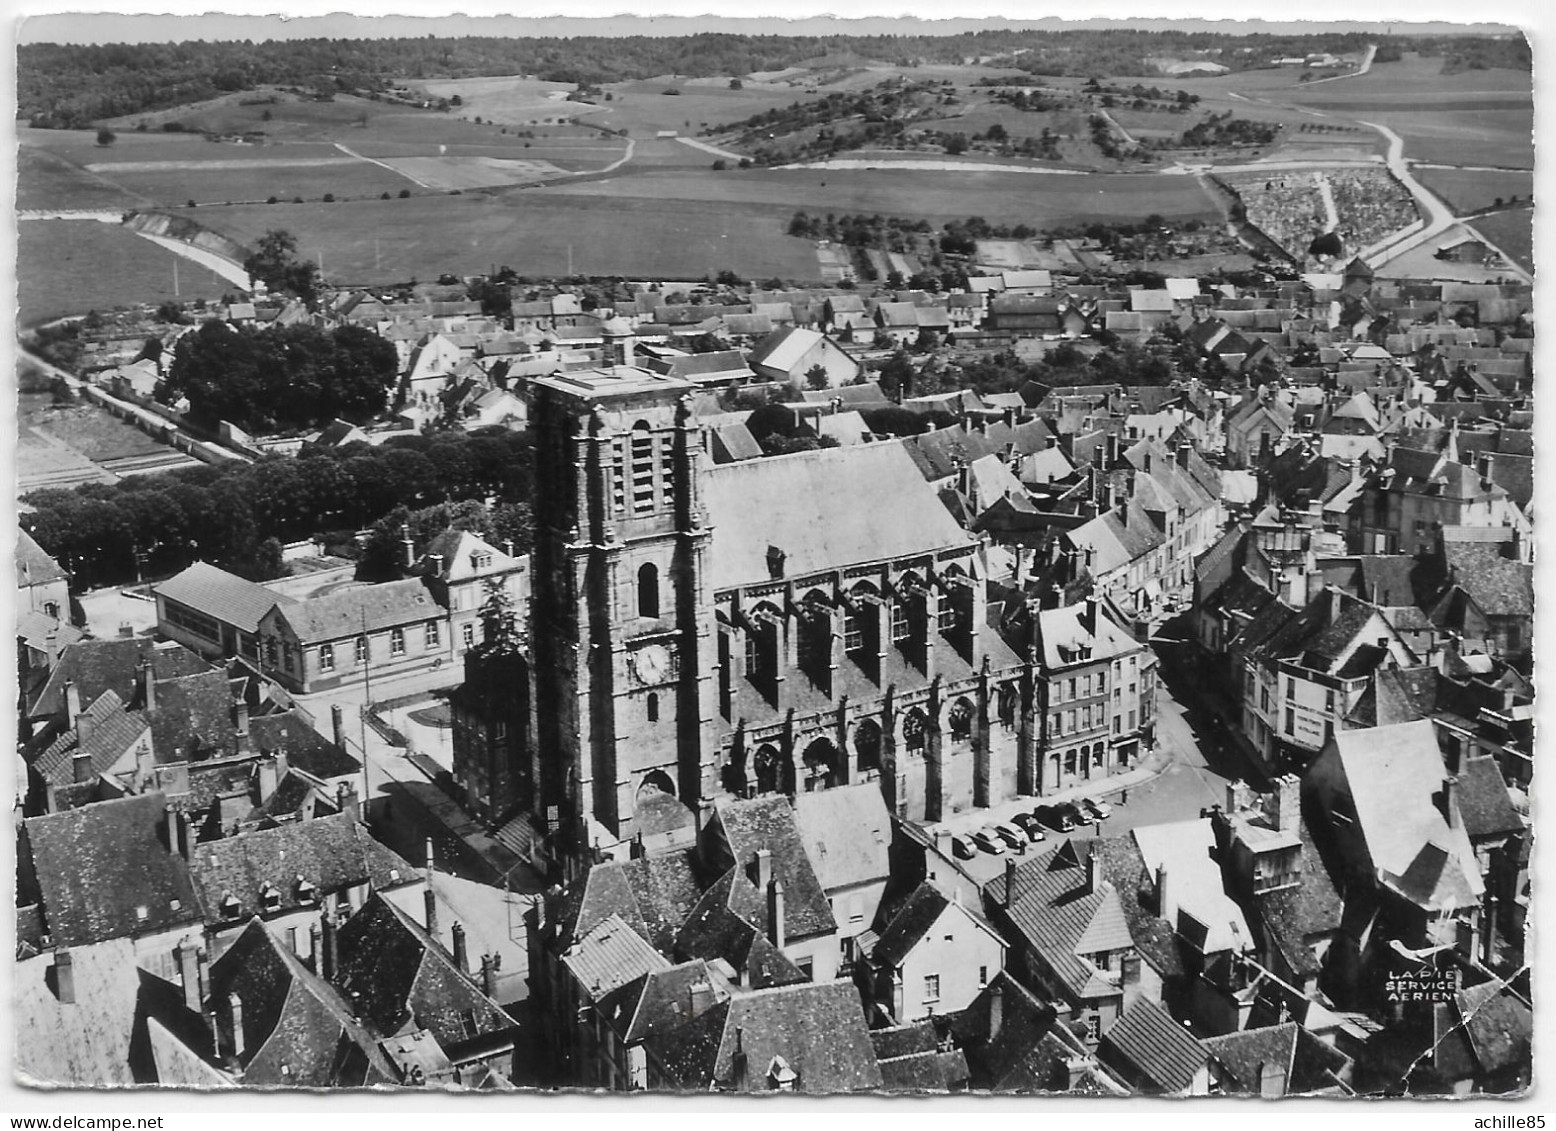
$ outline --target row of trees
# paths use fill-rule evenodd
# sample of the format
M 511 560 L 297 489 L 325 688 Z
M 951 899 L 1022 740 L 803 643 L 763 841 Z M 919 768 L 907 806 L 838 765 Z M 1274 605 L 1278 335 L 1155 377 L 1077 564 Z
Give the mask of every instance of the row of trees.
M 492 429 L 470 434 L 452 432 L 393 439 L 380 447 L 357 443 L 341 449 L 306 447 L 297 458 L 275 456 L 252 464 L 204 465 L 118 481 L 33 491 L 25 500 L 33 509 L 22 521 L 42 547 L 74 573 L 81 587 L 126 583 L 136 578 L 138 555 L 147 577 L 171 574 L 199 558 L 252 578 L 269 572 L 260 550 L 269 539 L 284 542 L 320 536 L 337 549 L 351 546 L 351 532 L 371 525 L 402 506 L 413 511 L 464 501 L 494 499 L 493 520 L 521 553 L 528 549 L 528 509 L 532 490 L 532 450 L 528 434 Z
M 224 420 L 251 432 L 266 433 L 311 429 L 339 418 L 362 422 L 384 412 L 398 377 L 398 359 L 393 345 L 370 330 L 350 324 L 326 331 L 307 324 L 260 329 L 211 320 L 179 339 L 160 394 L 165 402 L 188 397 L 190 419 L 211 429 Z

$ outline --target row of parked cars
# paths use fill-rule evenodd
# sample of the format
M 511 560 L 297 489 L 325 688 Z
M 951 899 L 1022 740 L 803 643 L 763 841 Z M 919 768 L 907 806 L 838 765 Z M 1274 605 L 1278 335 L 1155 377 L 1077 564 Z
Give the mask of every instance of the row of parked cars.
M 952 852 L 960 859 L 972 859 L 981 852 L 996 856 L 1029 844 L 1046 840 L 1046 829 L 1066 834 L 1079 826 L 1090 825 L 1111 815 L 1113 807 L 1105 800 L 1084 798 L 1077 802 L 1064 802 L 1038 806 L 1034 811 L 1015 814 L 1008 823 L 995 823 L 969 834 L 952 836 Z

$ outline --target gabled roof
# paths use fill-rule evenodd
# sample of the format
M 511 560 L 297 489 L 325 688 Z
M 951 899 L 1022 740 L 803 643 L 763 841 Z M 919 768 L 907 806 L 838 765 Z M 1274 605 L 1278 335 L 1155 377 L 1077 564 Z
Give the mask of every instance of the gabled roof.
M 640 1043 L 653 1034 L 672 1030 L 701 1015 L 697 1008 L 702 1001 L 710 1007 L 727 999 L 727 994 L 713 988 L 715 983 L 705 961 L 698 959 L 664 969 L 652 970 L 604 996 L 598 1003 L 598 1010 L 615 1031 L 623 1043 L 629 1045 Z
M 69 574 L 49 555 L 44 551 L 26 530 L 19 530 L 15 561 L 17 584 L 19 588 L 42 585 L 59 580 L 69 580 Z
M 1495 759 L 1489 756 L 1467 758 L 1460 764 L 1458 801 L 1466 832 L 1473 839 L 1523 832 L 1524 823 L 1512 803 L 1507 786 Z
M 153 593 L 251 633 L 256 632 L 261 619 L 275 606 L 295 604 L 294 599 L 198 560 L 178 574 L 154 587 Z
M 1268 1066 L 1278 1067 L 1286 1095 L 1300 1095 L 1326 1091 L 1339 1087 L 1338 1077 L 1350 1066 L 1351 1058 L 1313 1036 L 1294 1021 L 1267 1027 L 1245 1030 L 1205 1039 L 1202 1046 L 1218 1061 L 1229 1076 L 1232 1091 L 1256 1096 L 1260 1092 L 1262 1071 Z
M 263 909 L 262 892 L 274 888 L 280 912 L 316 907 L 316 899 L 297 881 L 300 875 L 321 898 L 364 883 L 379 891 L 399 887 L 421 878 L 421 871 L 379 842 L 350 813 L 341 813 L 191 845 L 188 869 L 208 923 L 224 922 L 223 903 L 229 896 L 237 900 L 239 914 L 245 917 Z
M 1483 888 L 1478 866 L 1463 823 L 1452 827 L 1439 809 L 1437 799 L 1446 775 L 1433 724 L 1425 720 L 1362 730 L 1337 730 L 1331 740 L 1344 772 L 1359 829 L 1381 881 L 1422 902 L 1435 902 L 1441 897 L 1477 899 Z
M 510 1029 L 514 1024 L 453 961 L 451 956 L 408 914 L 376 892 L 339 930 L 335 983 L 364 1021 L 383 1034 L 399 1033 L 408 1024 L 430 1031 L 444 1049 L 474 1037 Z
M 796 326 L 787 326 L 776 330 L 762 341 L 748 356 L 747 361 L 752 370 L 762 367 L 789 373 L 808 352 L 826 339 L 824 335 L 816 331 Z
M 1323 968 L 1307 939 L 1325 937 L 1339 928 L 1342 921 L 1343 903 L 1304 821 L 1299 821 L 1298 833 L 1301 839 L 1299 884 L 1256 894 L 1254 900 L 1267 942 L 1278 950 L 1291 970 L 1300 975 L 1318 975 Z
M 59 660 L 44 686 L 32 696 L 27 708 L 28 718 L 60 714 L 65 710 L 65 685 L 74 681 L 82 704 L 90 704 L 108 690 L 115 690 L 122 702 L 133 706 L 139 699 L 139 671 L 143 662 L 150 662 L 156 680 L 210 670 L 211 665 L 183 645 L 157 645 L 149 636 L 102 640 L 82 640 L 61 651 Z
M 614 914 L 664 952 L 672 950 L 675 936 L 701 894 L 685 853 L 655 854 L 636 860 L 595 865 L 566 892 L 556 916 L 558 939 L 564 948 L 572 945 Z
M 370 633 L 432 619 L 440 615 L 441 609 L 431 596 L 421 578 L 411 578 L 350 589 L 278 607 L 276 615 L 290 625 L 300 642 L 307 643 L 354 637 L 366 631 Z
M 146 714 L 150 722 L 158 761 L 169 762 L 230 750 L 234 741 L 233 695 L 227 673 L 219 669 L 153 682 L 155 705 Z
M 800 841 L 822 887 L 826 892 L 885 879 L 890 875 L 888 852 L 892 837 L 890 816 L 877 783 L 867 782 L 795 795 L 793 817 Z
M 741 995 L 713 1009 L 687 1026 L 650 1036 L 645 1043 L 651 1057 L 659 1066 L 667 1086 L 675 1090 L 762 1093 L 775 1090 L 769 1075 L 779 1064 L 795 1074 L 794 1090 L 808 1095 L 878 1090 L 883 1082 L 856 988 L 848 981 L 782 986 Z
M 60 1002 L 54 972 L 56 956 L 48 952 L 12 964 L 12 995 L 9 1001 L 15 1073 L 20 1084 L 102 1088 L 138 1083 L 131 1071 L 131 1055 L 138 989 L 134 944 L 127 938 L 117 938 L 69 949 L 75 987 L 75 1003 Z
M 353 1016 L 353 1012 L 336 990 L 311 970 L 258 919 L 252 919 L 232 944 L 210 967 L 210 996 L 222 1003 L 235 994 L 241 1003 L 244 1052 L 240 1059 L 246 1086 L 299 1087 L 355 1087 L 397 1081 L 397 1075 L 379 1045 L 378 1036 Z M 225 1048 L 231 1046 L 230 1014 L 219 1008 L 216 1013 Z
M 668 969 L 671 963 L 616 914 L 611 914 L 562 954 L 562 961 L 583 991 L 597 1000 L 651 971 Z
M 425 549 L 418 563 L 418 572 L 424 576 L 435 577 L 446 583 L 458 583 L 507 573 L 520 567 L 524 559 L 505 553 L 470 531 L 449 528 L 432 540 Z M 434 562 L 435 557 L 441 558 L 441 562 Z
M 111 939 L 131 938 L 201 923 L 201 911 L 186 862 L 166 845 L 166 796 L 158 791 L 92 804 L 73 810 L 26 819 L 23 832 L 41 896 L 48 931 L 55 945 L 85 946 Z
M 890 968 L 899 967 L 952 903 L 934 884 L 927 881 L 920 884 L 893 917 L 881 935 L 871 956 L 880 965 Z
M 249 723 L 251 743 L 255 749 L 267 752 L 284 751 L 291 766 L 322 779 L 347 777 L 360 770 L 361 764 L 353 755 L 319 733 L 301 707 L 293 707 L 287 710 L 252 716 Z
M 908 556 L 968 545 L 971 537 L 944 511 L 900 442 L 883 442 L 736 462 L 710 468 L 705 483 L 704 497 L 714 533 L 709 578 L 715 592 L 771 580 L 768 547 L 776 547 L 785 554 L 784 574 L 794 577 L 850 565 Z
M 1023 1092 L 1064 1090 L 1068 1081 L 1065 1059 L 1082 1054 L 1079 1041 L 1064 1031 L 1054 1006 L 1038 999 L 1006 971 L 999 972 L 964 1011 L 952 1017 L 953 1033 L 966 1052 L 974 1087 L 997 1092 Z M 1000 1024 L 995 1034 L 990 1034 L 992 1001 L 997 994 L 1000 1000 Z
M 75 727 L 58 735 L 47 747 L 29 761 L 34 771 L 47 785 L 64 786 L 74 782 L 76 755 L 90 755 L 90 770 L 93 777 L 110 769 L 148 730 L 145 713 L 125 711 L 117 693 L 110 690 L 83 711 L 81 718 L 88 721 L 87 736 L 82 740 L 80 719 Z
M 1103 1036 L 1100 1048 L 1105 1061 L 1115 1063 L 1121 1061 L 1146 1083 L 1147 1089 L 1172 1094 L 1186 1091 L 1210 1057 L 1206 1047 L 1160 1007 L 1147 998 L 1138 998 Z

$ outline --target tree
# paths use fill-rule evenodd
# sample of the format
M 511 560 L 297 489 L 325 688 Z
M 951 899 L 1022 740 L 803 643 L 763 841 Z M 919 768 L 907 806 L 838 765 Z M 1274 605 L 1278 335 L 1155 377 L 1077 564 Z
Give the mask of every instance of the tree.
M 97 130 L 96 139 L 97 145 L 105 147 L 113 144 L 116 140 L 116 134 L 110 129 L 106 127 L 102 127 Z
M 711 167 L 713 171 L 724 171 L 728 168 L 727 161 L 721 158 L 716 160 L 712 163 Z
M 484 630 L 481 651 L 485 654 L 510 655 L 519 653 L 523 644 L 523 637 L 519 622 L 519 616 L 512 597 L 503 579 L 493 578 L 484 583 L 485 599 L 478 613 Z
M 811 390 L 820 390 L 828 388 L 830 381 L 828 372 L 824 365 L 817 363 L 808 369 L 805 374 L 806 384 Z
M 737 77 L 735 78 L 731 78 L 727 87 L 732 90 L 743 90 L 743 81 Z
M 282 542 L 272 535 L 259 542 L 255 557 L 249 569 L 244 571 L 252 581 L 265 581 L 287 576 L 290 567 L 285 563 Z
M 243 261 L 244 270 L 254 279 L 264 283 L 270 289 L 294 294 L 311 306 L 316 299 L 319 285 L 318 270 L 315 264 L 297 257 L 295 236 L 285 230 L 273 229 L 260 238 L 253 253 Z

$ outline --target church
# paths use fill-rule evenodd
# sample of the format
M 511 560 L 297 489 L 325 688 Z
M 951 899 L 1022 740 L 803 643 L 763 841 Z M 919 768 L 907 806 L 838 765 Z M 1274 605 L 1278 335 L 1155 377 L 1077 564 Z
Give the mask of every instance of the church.
M 707 454 L 705 430 L 691 408 L 695 385 L 632 365 L 629 341 L 616 340 L 605 367 L 533 379 L 529 397 L 537 466 L 528 667 L 533 694 L 519 798 L 550 831 L 560 854 L 640 840 L 663 831 L 668 810 L 692 827 L 718 797 L 811 791 L 865 781 L 878 782 L 889 811 L 923 823 L 1106 775 L 1118 765 L 1103 756 L 1061 759 L 1043 664 L 1042 618 L 1018 598 L 1013 616 L 990 617 L 984 544 L 957 524 L 899 440 L 714 464 Z M 1149 724 L 1143 713 L 1129 735 L 1114 735 L 1135 744 Z

